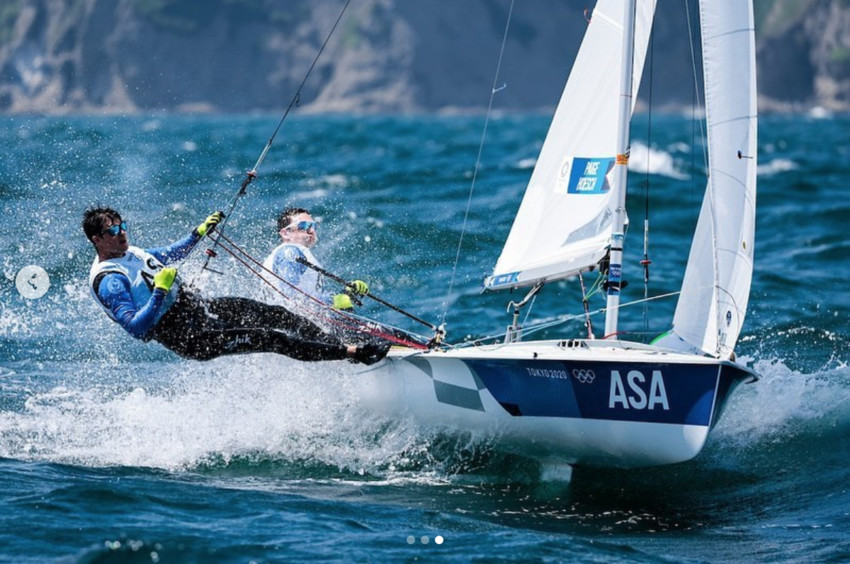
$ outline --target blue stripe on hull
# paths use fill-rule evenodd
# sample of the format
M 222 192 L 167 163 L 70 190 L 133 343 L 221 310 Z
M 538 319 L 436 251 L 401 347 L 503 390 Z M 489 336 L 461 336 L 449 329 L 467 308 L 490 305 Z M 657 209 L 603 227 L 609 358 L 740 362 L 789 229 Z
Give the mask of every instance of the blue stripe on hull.
M 714 400 L 719 370 L 717 365 L 695 364 L 586 362 L 541 360 L 519 360 L 497 359 L 480 360 L 464 359 L 463 361 L 507 412 L 515 416 L 538 416 L 679 424 L 707 426 L 712 422 L 712 408 L 718 409 L 733 386 L 737 372 L 734 368 L 724 367 L 726 374 L 717 407 Z

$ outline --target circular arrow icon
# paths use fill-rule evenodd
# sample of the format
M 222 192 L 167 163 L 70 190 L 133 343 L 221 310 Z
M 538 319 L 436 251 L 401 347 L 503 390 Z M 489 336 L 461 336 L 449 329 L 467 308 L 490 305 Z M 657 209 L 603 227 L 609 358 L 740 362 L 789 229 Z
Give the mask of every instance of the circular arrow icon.
M 38 299 L 45 295 L 50 286 L 50 282 L 48 274 L 42 267 L 35 265 L 30 265 L 21 269 L 17 274 L 15 282 L 18 290 L 21 295 L 28 299 Z

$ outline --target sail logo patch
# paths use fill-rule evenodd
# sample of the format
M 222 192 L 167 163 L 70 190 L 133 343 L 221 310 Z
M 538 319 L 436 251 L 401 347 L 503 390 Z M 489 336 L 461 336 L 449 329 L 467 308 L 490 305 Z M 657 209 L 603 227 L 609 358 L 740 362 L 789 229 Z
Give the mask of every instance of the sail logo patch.
M 596 376 L 593 370 L 579 369 L 573 369 L 572 372 L 573 377 L 583 384 L 591 383 L 595 380 Z
M 495 287 L 507 284 L 512 284 L 517 282 L 520 271 L 515 272 L 503 274 L 492 277 L 490 283 L 490 287 Z
M 568 172 L 566 165 L 562 170 L 563 175 L 569 174 L 569 179 L 567 187 L 567 194 L 604 194 L 611 190 L 611 186 L 607 176 L 614 166 L 615 158 L 592 158 L 574 157 Z

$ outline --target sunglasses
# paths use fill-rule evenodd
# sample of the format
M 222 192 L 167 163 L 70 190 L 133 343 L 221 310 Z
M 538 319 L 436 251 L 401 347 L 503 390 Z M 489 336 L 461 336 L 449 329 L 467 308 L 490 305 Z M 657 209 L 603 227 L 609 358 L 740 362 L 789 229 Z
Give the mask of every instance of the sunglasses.
M 301 231 L 308 231 L 311 229 L 317 231 L 318 223 L 314 221 L 301 221 L 297 223 L 289 226 L 288 225 L 288 229 L 293 229 Z
M 101 232 L 101 236 L 108 234 L 111 236 L 116 236 L 122 231 L 127 232 L 127 224 L 123 220 L 120 224 L 114 225 L 106 229 Z

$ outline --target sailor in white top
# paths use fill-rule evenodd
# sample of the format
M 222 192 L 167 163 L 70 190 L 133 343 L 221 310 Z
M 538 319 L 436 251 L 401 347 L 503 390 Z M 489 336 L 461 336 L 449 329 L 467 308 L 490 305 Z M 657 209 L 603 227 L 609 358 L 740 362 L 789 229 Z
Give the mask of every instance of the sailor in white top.
M 351 295 L 365 295 L 368 291 L 368 285 L 359 279 L 351 282 L 346 292 L 334 293 L 326 286 L 324 277 L 315 270 L 306 265 L 303 260 L 321 269 L 321 265 L 312 252 L 312 248 L 318 242 L 317 223 L 305 208 L 288 208 L 280 214 L 278 221 L 278 232 L 282 241 L 264 261 L 264 267 L 276 275 L 266 277 L 285 298 L 285 306 L 296 311 L 318 311 L 317 304 L 327 304 L 338 310 L 351 310 L 353 306 Z

